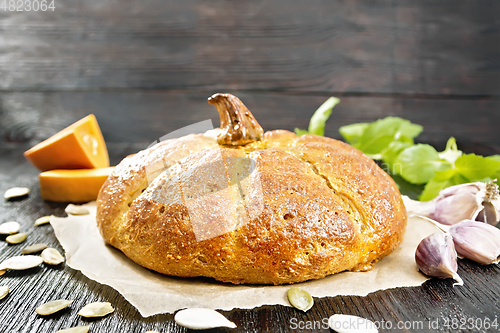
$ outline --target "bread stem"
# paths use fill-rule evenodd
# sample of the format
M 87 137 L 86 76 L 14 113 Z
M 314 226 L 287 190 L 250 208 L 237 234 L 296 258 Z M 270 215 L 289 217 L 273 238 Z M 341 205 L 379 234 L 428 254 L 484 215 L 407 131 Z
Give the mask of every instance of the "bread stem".
M 208 99 L 208 103 L 216 106 L 220 116 L 221 122 L 220 128 L 222 130 L 217 139 L 218 143 L 221 145 L 242 146 L 252 142 L 261 140 L 263 135 L 263 130 L 247 107 L 234 95 L 217 93 L 212 96 Z

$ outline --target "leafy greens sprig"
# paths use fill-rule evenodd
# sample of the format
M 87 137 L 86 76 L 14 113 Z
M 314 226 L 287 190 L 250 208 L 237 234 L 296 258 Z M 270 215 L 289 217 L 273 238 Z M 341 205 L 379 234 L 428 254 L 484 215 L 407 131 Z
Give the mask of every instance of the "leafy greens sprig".
M 335 97 L 331 97 L 325 101 L 315 112 L 311 118 L 309 125 L 308 130 L 306 130 L 295 128 L 295 132 L 297 135 L 312 134 L 323 136 L 326 122 L 330 116 L 332 112 L 333 107 L 341 101 Z
M 500 155 L 485 157 L 473 154 L 465 154 L 458 149 L 455 138 L 451 137 L 448 141 L 445 150 L 439 153 L 432 145 L 424 144 L 415 144 L 414 140 L 422 131 L 424 127 L 412 123 L 408 120 L 397 117 L 388 117 L 369 123 L 358 123 L 340 127 L 339 132 L 347 142 L 380 163 L 393 178 L 401 190 L 420 191 L 419 199 L 423 201 L 430 200 L 437 196 L 440 190 L 453 185 L 478 181 L 489 181 L 493 179 L 500 179 Z M 341 101 L 337 98 L 331 97 L 321 105 L 311 118 L 308 130 L 295 129 L 296 135 L 311 134 L 324 135 L 325 124 L 332 112 L 333 107 Z

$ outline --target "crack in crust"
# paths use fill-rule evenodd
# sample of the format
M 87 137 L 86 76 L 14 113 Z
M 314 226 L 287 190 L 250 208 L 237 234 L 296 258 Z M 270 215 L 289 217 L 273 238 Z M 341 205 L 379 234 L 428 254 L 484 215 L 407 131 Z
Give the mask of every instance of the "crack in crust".
M 321 173 L 317 166 L 315 166 L 313 161 L 309 161 L 300 154 L 296 154 L 295 156 L 301 160 L 307 163 L 311 168 L 311 170 L 323 179 L 327 187 L 329 187 L 337 197 L 341 199 L 342 204 L 345 210 L 348 214 L 353 216 L 353 218 L 356 222 L 357 230 L 360 235 L 363 231 L 363 225 L 366 217 L 361 214 L 361 211 L 358 206 L 354 200 L 350 198 L 341 191 L 333 186 L 330 180 L 327 175 Z

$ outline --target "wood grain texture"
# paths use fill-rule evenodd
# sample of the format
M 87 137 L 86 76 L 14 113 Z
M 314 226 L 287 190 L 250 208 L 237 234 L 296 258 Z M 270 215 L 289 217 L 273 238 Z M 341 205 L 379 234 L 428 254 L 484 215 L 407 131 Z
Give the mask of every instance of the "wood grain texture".
M 140 1 L 96 0 L 55 0 L 55 12 L 12 12 L 0 10 L 0 194 L 12 186 L 27 186 L 33 191 L 28 198 L 11 201 L 0 200 L 0 223 L 17 219 L 29 238 L 24 244 L 9 245 L 0 237 L 0 261 L 19 253 L 25 245 L 44 242 L 62 251 L 50 225 L 33 227 L 34 219 L 44 215 L 65 216 L 63 204 L 44 202 L 40 197 L 36 170 L 22 157 L 22 152 L 89 113 L 96 115 L 107 140 L 112 165 L 167 133 L 202 120 L 211 119 L 216 127 L 219 123 L 217 111 L 205 101 L 214 92 L 229 92 L 238 95 L 254 114 L 265 130 L 306 128 L 313 111 L 332 93 L 342 98 L 327 125 L 325 135 L 339 139 L 338 127 L 351 123 L 372 121 L 389 115 L 403 117 L 425 127 L 418 140 L 442 149 L 450 136 L 455 136 L 462 151 L 486 155 L 500 153 L 500 111 L 499 22 L 500 2 L 494 0 L 474 1 L 412 1 L 356 0 L 196 1 L 150 0 Z M 494 329 L 445 326 L 461 320 L 495 320 L 500 312 L 499 265 L 481 266 L 465 259 L 459 262 L 459 272 L 466 285 L 452 288 L 452 281 L 432 279 L 420 287 L 400 288 L 375 292 L 365 297 L 343 296 L 315 299 L 315 306 L 306 313 L 284 306 L 265 306 L 248 310 L 236 309 L 222 313 L 239 326 L 235 329 L 208 330 L 214 332 L 330 332 L 323 321 L 334 313 L 354 314 L 379 322 L 382 332 L 499 332 Z M 0 332 L 50 332 L 76 325 L 91 325 L 91 332 L 188 332 L 175 324 L 171 314 L 144 318 L 112 288 L 96 283 L 63 264 L 59 267 L 44 266 L 23 272 L 8 272 L 0 278 L 0 285 L 10 285 L 11 293 L 0 302 Z M 76 315 L 81 306 L 94 301 L 110 301 L 117 311 L 103 319 L 85 320 Z M 76 299 L 68 309 L 48 317 L 37 316 L 33 310 L 42 303 L 59 298 Z M 408 325 L 398 329 L 398 322 Z
M 435 95 L 498 95 L 500 90 L 500 69 L 498 65 L 498 45 L 500 34 L 497 14 L 500 10 L 500 2 L 493 0 L 482 1 L 480 5 L 473 1 L 409 1 L 354 1 L 287 0 L 273 1 L 197 1 L 149 0 L 145 1 L 93 0 L 55 0 L 56 10 L 43 12 L 18 12 L 0 11 L 0 31 L 2 38 L 0 45 L 0 88 L 6 90 L 62 90 L 111 88 L 214 89 L 263 90 L 305 92 L 332 92 L 426 94 Z
M 137 91 L 123 92 L 64 92 L 38 93 L 28 92 L 0 93 L 0 142 L 28 142 L 34 144 L 50 136 L 70 124 L 91 113 L 96 115 L 106 141 L 115 143 L 134 144 L 140 149 L 147 147 L 150 143 L 170 132 L 203 120 L 211 119 L 214 126 L 219 127 L 220 121 L 216 109 L 207 103 L 207 98 L 216 91 L 199 92 Z M 496 124 L 500 124 L 500 100 L 488 98 L 478 99 L 433 99 L 390 97 L 356 97 L 340 96 L 341 102 L 335 109 L 327 124 L 325 135 L 340 139 L 338 127 L 357 122 L 369 122 L 388 116 L 398 116 L 424 126 L 424 132 L 416 139 L 443 149 L 448 138 L 453 135 L 457 140 L 460 148 L 466 152 L 486 155 L 500 153 L 500 132 Z M 243 93 L 228 91 L 240 97 L 265 130 L 284 129 L 293 131 L 295 127 L 307 128 L 310 117 L 317 107 L 326 100 L 327 96 L 310 95 L 306 96 L 270 93 Z
M 452 287 L 453 280 L 431 279 L 421 287 L 399 288 L 375 292 L 365 297 L 347 296 L 316 298 L 314 307 L 306 313 L 286 306 L 265 306 L 247 310 L 237 309 L 221 312 L 238 325 L 237 329 L 217 329 L 210 332 L 332 332 L 324 325 L 325 319 L 336 313 L 351 314 L 368 318 L 384 325 L 380 332 L 497 332 L 497 329 L 458 329 L 448 326 L 453 320 L 468 319 L 495 320 L 500 310 L 500 269 L 498 265 L 483 266 L 463 259 L 459 264 L 459 272 L 465 283 L 463 287 Z M 187 330 L 176 325 L 172 315 L 157 315 L 144 319 L 117 291 L 88 279 L 79 272 L 63 264 L 54 267 L 45 265 L 26 271 L 9 271 L 0 278 L 0 285 L 8 285 L 11 289 L 10 294 L 0 302 L 0 332 L 50 332 L 76 325 L 91 325 L 91 332 L 127 332 L 142 333 L 149 329 L 161 332 L 186 332 Z M 13 186 L 28 186 L 32 191 L 28 198 L 11 201 L 0 200 L 0 222 L 17 219 L 28 236 L 27 242 L 16 245 L 10 245 L 0 238 L 0 262 L 14 255 L 19 255 L 24 246 L 39 242 L 44 242 L 62 251 L 50 225 L 33 227 L 34 220 L 43 215 L 65 216 L 63 204 L 44 202 L 38 192 L 37 171 L 23 157 L 22 152 L 30 146 L 26 144 L 8 144 L 0 147 L 0 193 Z M 101 319 L 87 320 L 77 315 L 78 310 L 86 304 L 95 301 L 110 301 L 117 311 Z M 74 303 L 62 312 L 46 317 L 37 316 L 34 311 L 36 307 L 45 302 L 59 298 L 75 299 Z M 111 163 L 116 163 L 124 156 L 134 151 L 138 146 L 110 143 Z M 429 325 L 437 320 L 439 329 L 429 329 Z M 402 329 L 397 327 L 398 321 L 407 327 Z

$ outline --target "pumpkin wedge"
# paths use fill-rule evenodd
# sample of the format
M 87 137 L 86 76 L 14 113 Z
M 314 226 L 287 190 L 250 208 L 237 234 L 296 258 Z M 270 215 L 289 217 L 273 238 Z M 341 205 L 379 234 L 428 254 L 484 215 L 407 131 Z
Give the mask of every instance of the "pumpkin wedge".
M 32 164 L 42 171 L 61 169 L 81 169 L 102 168 L 109 167 L 109 158 L 105 142 L 95 116 L 91 114 L 64 129 L 26 151 L 24 155 Z
M 96 200 L 101 187 L 108 177 L 113 172 L 114 167 L 106 167 L 108 168 L 85 169 L 63 170 L 54 170 L 43 172 L 39 174 L 39 179 L 41 195 L 44 200 L 59 202 L 86 202 Z

